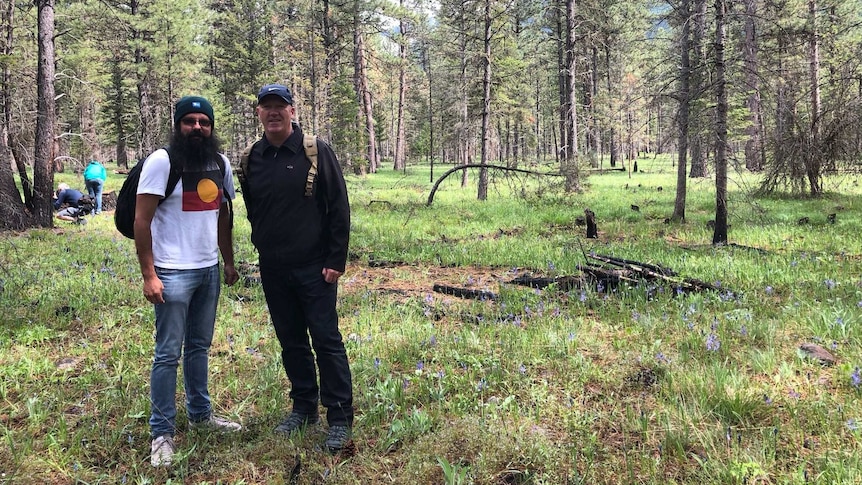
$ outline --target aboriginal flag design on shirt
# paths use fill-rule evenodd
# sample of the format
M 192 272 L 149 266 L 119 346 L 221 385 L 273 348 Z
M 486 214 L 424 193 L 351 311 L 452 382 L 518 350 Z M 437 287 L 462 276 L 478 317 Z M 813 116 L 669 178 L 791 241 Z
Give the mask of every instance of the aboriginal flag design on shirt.
M 223 181 L 219 170 L 213 170 L 201 172 L 184 172 L 182 176 L 182 185 L 183 189 L 182 208 L 183 211 L 199 211 L 218 210 L 223 196 Z

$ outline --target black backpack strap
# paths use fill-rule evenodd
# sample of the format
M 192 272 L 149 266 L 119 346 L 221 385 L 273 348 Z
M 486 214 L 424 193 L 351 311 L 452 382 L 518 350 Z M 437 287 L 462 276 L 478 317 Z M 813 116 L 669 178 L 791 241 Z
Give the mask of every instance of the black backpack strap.
M 234 214 L 232 201 L 231 197 L 225 194 L 225 198 L 227 202 L 228 207 L 229 221 L 229 226 L 232 230 L 234 221 Z M 217 155 L 216 160 L 222 179 L 222 184 L 224 184 L 223 180 L 226 174 L 226 165 L 224 160 L 221 155 Z
M 160 203 L 166 199 L 173 192 L 182 176 L 182 169 L 179 165 L 175 165 L 171 157 L 170 148 L 169 146 L 165 146 L 164 149 L 167 153 L 169 157 L 170 166 L 170 170 L 164 197 Z

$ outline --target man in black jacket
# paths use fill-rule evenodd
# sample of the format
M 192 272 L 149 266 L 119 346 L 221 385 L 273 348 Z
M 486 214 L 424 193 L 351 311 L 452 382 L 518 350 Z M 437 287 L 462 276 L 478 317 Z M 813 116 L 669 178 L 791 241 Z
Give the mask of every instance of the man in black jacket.
M 350 443 L 353 420 L 352 376 L 338 323 L 336 307 L 337 281 L 345 270 L 349 238 L 350 212 L 346 186 L 341 169 L 332 148 L 326 142 L 316 141 L 318 163 L 316 177 L 304 149 L 302 129 L 293 120 L 295 113 L 292 94 L 285 85 L 271 84 L 263 87 L 258 94 L 257 115 L 264 128 L 264 136 L 251 149 L 241 182 L 252 230 L 251 239 L 259 253 L 261 280 L 274 327 L 282 349 L 283 366 L 291 383 L 292 412 L 274 431 L 288 435 L 318 422 L 318 401 L 326 408 L 329 431 L 324 446 L 331 454 L 340 451 Z M 320 385 L 317 381 L 317 370 L 320 374 Z

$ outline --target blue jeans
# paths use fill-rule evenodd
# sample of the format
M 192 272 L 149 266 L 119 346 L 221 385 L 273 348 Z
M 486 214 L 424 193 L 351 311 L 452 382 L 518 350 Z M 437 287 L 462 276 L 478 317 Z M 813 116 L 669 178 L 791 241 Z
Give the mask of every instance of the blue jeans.
M 102 196 L 104 181 L 100 179 L 88 179 L 85 183 L 89 196 L 95 200 L 95 213 L 97 214 L 101 213 L 102 207 Z
M 291 384 L 290 397 L 293 401 L 293 411 L 305 414 L 318 415 L 318 401 L 327 409 L 327 422 L 331 425 L 352 425 L 354 418 L 352 384 L 352 377 L 346 352 L 338 326 L 338 317 L 336 308 L 337 285 L 324 282 L 321 264 L 297 268 L 285 265 L 276 258 L 260 257 L 260 271 L 263 289 L 276 334 L 282 347 L 282 362 Z M 317 370 L 320 375 L 320 385 L 317 381 Z
M 220 292 L 220 281 L 219 264 L 207 268 L 186 270 L 155 269 L 164 286 L 163 295 L 165 303 L 154 305 L 156 320 L 155 352 L 151 374 L 151 414 L 149 422 L 152 436 L 157 437 L 165 434 L 173 436 L 176 428 L 176 397 L 177 371 L 179 360 L 182 355 L 186 407 L 189 421 L 196 422 L 208 419 L 211 413 L 211 405 L 208 390 L 208 353 L 213 337 L 217 303 Z

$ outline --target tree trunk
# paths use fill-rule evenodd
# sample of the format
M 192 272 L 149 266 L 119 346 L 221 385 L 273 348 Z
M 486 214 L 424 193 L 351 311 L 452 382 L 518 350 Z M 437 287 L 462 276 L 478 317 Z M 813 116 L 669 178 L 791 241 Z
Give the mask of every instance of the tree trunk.
M 27 212 L 14 178 L 12 169 L 13 161 L 13 153 L 11 147 L 10 132 L 12 124 L 11 107 L 11 75 L 8 62 L 3 63 L 2 78 L 0 85 L 0 106 L 3 112 L 3 117 L 0 121 L 0 228 L 5 229 L 19 230 L 28 226 Z M 14 38 L 13 33 L 13 20 L 15 1 L 7 0 L 5 5 L 2 28 L 3 34 L 3 42 L 2 55 L 8 59 L 12 56 Z M 25 190 L 33 191 L 25 172 L 22 180 L 25 184 Z
M 33 224 L 42 227 L 51 227 L 53 223 L 52 197 L 53 193 L 53 174 L 51 170 L 53 159 L 55 111 L 55 91 L 54 87 L 55 69 L 54 30 L 54 0 L 37 0 L 38 14 L 38 56 L 37 79 L 37 112 L 35 136 L 34 173 Z
M 397 122 L 394 159 L 394 170 L 404 170 L 406 167 L 405 150 L 405 110 L 407 86 L 406 73 L 408 60 L 406 23 L 401 18 L 400 26 L 399 63 L 399 86 L 396 124 Z M 399 2 L 403 9 L 403 0 Z
M 484 35 L 483 40 L 484 48 L 483 69 L 483 103 L 481 133 L 482 137 L 481 158 L 480 164 L 483 166 L 479 171 L 479 178 L 477 198 L 482 201 L 487 200 L 488 184 L 488 171 L 484 166 L 488 164 L 490 137 L 491 80 L 491 28 L 492 24 L 491 13 L 491 0 L 484 0 Z
M 726 40 L 726 28 L 725 24 L 726 0 L 715 0 L 715 7 L 715 77 L 716 114 L 715 125 L 715 156 L 716 176 L 715 180 L 716 192 L 716 209 L 714 233 L 712 244 L 726 244 L 728 240 L 727 229 L 728 216 L 727 201 L 727 135 L 728 101 L 726 89 L 726 69 L 724 55 Z
M 810 29 L 809 36 L 809 67 L 811 102 L 810 143 L 806 156 L 806 174 L 811 195 L 816 196 L 822 194 L 821 181 L 821 165 L 819 152 L 820 136 L 820 120 L 822 113 L 819 74 L 820 65 L 819 42 L 819 35 L 816 15 L 817 7 L 816 0 L 808 0 L 808 9 Z
M 139 158 L 154 151 L 159 144 L 159 125 L 158 106 L 152 72 L 153 68 L 146 46 L 152 42 L 151 35 L 144 31 L 133 29 L 132 36 L 136 41 L 137 45 L 134 52 L 137 80 L 138 109 L 140 122 L 139 131 L 140 138 L 139 151 Z M 131 13 L 134 17 L 141 15 L 139 10 L 141 5 L 140 1 L 136 0 L 131 2 Z
M 610 149 L 610 158 L 609 163 L 611 168 L 615 168 L 619 157 L 619 145 L 617 142 L 617 132 L 615 123 L 611 120 L 608 138 L 608 142 Z M 606 38 L 605 47 L 605 59 L 607 72 L 606 73 L 606 81 L 609 99 L 614 99 L 614 93 L 611 72 L 611 52 L 610 41 Z M 611 106 L 612 111 L 615 106 Z
M 542 162 L 542 151 L 543 139 L 541 131 L 541 119 L 542 121 L 541 112 L 541 89 L 539 77 L 536 75 L 535 84 L 535 111 L 534 115 L 535 119 L 534 128 L 536 139 L 536 153 L 535 151 L 536 158 L 535 163 L 538 164 Z
M 700 178 L 708 176 L 707 158 L 705 151 L 706 135 L 708 131 L 707 110 L 703 101 L 707 88 L 706 71 L 705 67 L 707 61 L 704 46 L 706 39 L 706 21 L 707 9 L 706 0 L 695 0 L 695 7 L 693 41 L 693 49 L 694 55 L 692 74 L 692 90 L 691 104 L 694 108 L 690 115 L 690 127 L 689 131 L 690 145 L 691 178 Z
M 567 106 L 566 115 L 566 134 L 567 144 L 564 162 L 565 167 L 563 171 L 566 179 L 565 188 L 567 192 L 581 192 L 578 168 L 578 156 L 579 152 L 578 141 L 577 104 L 577 58 L 575 50 L 575 42 L 577 21 L 575 0 L 566 0 L 566 102 Z
M 559 110 L 557 123 L 559 128 L 559 134 L 557 146 L 555 150 L 556 156 L 556 160 L 562 168 L 568 159 L 567 150 L 568 144 L 566 123 L 568 110 L 567 101 L 566 89 L 568 85 L 568 74 L 566 62 L 566 25 L 564 22 L 565 15 L 556 15 L 557 34 L 556 37 L 557 47 L 558 81 Z M 559 8 L 565 13 L 566 6 L 562 2 Z
M 459 46 L 460 66 L 458 86 L 459 88 L 459 126 L 456 130 L 456 134 L 458 141 L 456 164 L 466 165 L 471 163 L 471 133 L 469 119 L 469 106 L 468 77 L 467 73 L 469 62 L 467 48 L 468 50 L 468 37 L 466 32 L 459 33 Z M 463 169 L 461 179 L 461 188 L 467 187 L 468 183 L 468 171 Z
M 760 76 L 758 60 L 757 25 L 757 0 L 744 0 L 746 12 L 745 16 L 744 37 L 743 49 L 746 81 L 746 88 L 748 92 L 746 103 L 749 124 L 746 128 L 745 157 L 746 168 L 754 173 L 763 170 L 762 145 L 762 112 L 760 94 Z
M 323 83 L 321 95 L 322 99 L 326 100 L 331 98 L 333 79 L 339 57 L 339 46 L 337 45 L 334 32 L 332 7 L 329 0 L 321 0 L 322 9 L 321 18 L 322 30 L 321 35 L 324 53 L 324 64 Z M 325 103 L 322 115 L 324 125 L 323 130 L 332 139 L 333 130 L 332 126 L 333 112 L 333 103 Z
M 599 156 L 600 148 L 600 136 L 596 105 L 596 99 L 598 95 L 598 50 L 594 45 L 590 47 L 591 68 L 588 74 L 588 84 L 584 90 L 590 94 L 584 96 L 589 100 L 587 108 L 589 133 L 587 137 L 587 145 L 589 152 L 591 168 L 600 168 L 600 162 Z
M 12 171 L 13 155 L 11 148 L 10 129 L 12 123 L 11 110 L 11 75 L 8 62 L 2 64 L 2 83 L 0 83 L 0 107 L 3 113 L 3 117 L 0 121 L 0 228 L 7 229 L 21 229 L 26 227 L 26 215 L 25 208 Z M 2 26 L 3 38 L 2 55 L 6 58 L 11 58 L 13 43 L 13 20 L 15 1 L 7 0 L 4 6 L 4 13 Z
M 111 68 L 112 78 L 112 86 L 114 93 L 114 98 L 112 108 L 112 121 L 115 127 L 117 133 L 116 148 L 116 159 L 118 167 L 125 168 L 129 167 L 127 152 L 126 134 L 123 112 L 123 107 L 125 103 L 123 88 L 123 77 L 121 65 L 122 60 L 119 54 L 113 57 Z
M 354 19 L 354 41 L 355 85 L 360 105 L 360 111 L 363 119 L 366 144 L 366 155 L 369 173 L 377 173 L 378 165 L 376 135 L 373 116 L 373 103 L 368 86 L 365 43 L 360 21 L 360 4 L 357 0 L 355 4 Z
M 691 45 L 691 0 L 682 0 L 679 8 L 680 12 L 679 16 L 681 23 L 680 47 L 681 60 L 679 82 L 678 148 L 678 157 L 676 195 L 673 213 L 671 219 L 678 222 L 685 222 L 685 216 L 687 189 L 687 164 L 691 95 L 691 61 L 690 57 Z

